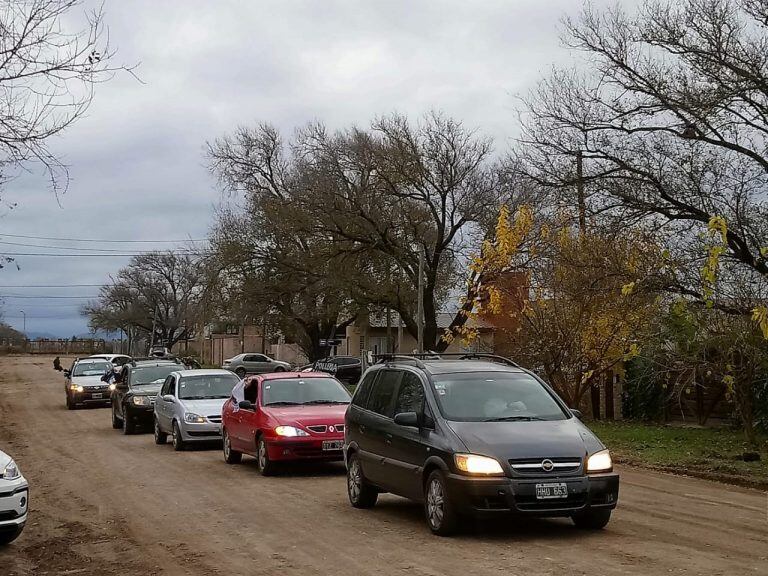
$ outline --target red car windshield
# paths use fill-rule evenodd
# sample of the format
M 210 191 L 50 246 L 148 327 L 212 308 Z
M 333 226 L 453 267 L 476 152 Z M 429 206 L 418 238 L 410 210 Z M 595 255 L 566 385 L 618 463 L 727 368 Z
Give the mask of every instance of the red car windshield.
M 263 382 L 263 392 L 262 406 L 321 404 L 348 404 L 350 400 L 350 395 L 340 382 L 332 378 L 324 378 L 315 377 L 311 378 L 292 378 L 268 379 Z

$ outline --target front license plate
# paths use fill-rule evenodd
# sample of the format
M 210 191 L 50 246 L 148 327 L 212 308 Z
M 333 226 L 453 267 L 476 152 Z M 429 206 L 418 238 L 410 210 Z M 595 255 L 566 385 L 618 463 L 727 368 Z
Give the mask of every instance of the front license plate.
M 567 498 L 568 495 L 567 484 L 563 483 L 546 483 L 544 484 L 536 484 L 535 486 L 537 499 L 556 499 Z
M 103 396 L 103 394 L 101 393 L 92 393 L 91 397 L 94 399 L 101 399 Z
M 338 450 L 343 450 L 343 441 L 324 441 L 321 448 L 325 451 Z

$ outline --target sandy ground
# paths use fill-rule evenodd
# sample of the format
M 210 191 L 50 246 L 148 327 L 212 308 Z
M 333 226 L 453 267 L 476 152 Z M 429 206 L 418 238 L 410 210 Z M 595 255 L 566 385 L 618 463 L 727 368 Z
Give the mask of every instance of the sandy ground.
M 125 437 L 111 428 L 108 409 L 65 410 L 63 377 L 51 369 L 51 358 L 43 357 L 0 358 L 0 447 L 17 458 L 32 488 L 30 520 L 22 537 L 0 552 L 0 575 L 142 575 L 146 574 L 188 575 L 345 575 L 394 574 L 424 575 L 553 574 L 733 575 L 768 574 L 768 494 L 704 481 L 626 468 L 621 470 L 622 480 L 619 507 L 606 531 L 582 533 L 565 520 L 509 520 L 470 529 L 465 535 L 450 539 L 434 538 L 427 529 L 419 506 L 389 495 L 381 498 L 378 507 L 369 511 L 352 510 L 346 498 L 342 465 L 298 467 L 273 478 L 260 478 L 251 458 L 239 466 L 226 466 L 218 447 L 175 453 L 170 446 L 156 447 L 150 434 Z

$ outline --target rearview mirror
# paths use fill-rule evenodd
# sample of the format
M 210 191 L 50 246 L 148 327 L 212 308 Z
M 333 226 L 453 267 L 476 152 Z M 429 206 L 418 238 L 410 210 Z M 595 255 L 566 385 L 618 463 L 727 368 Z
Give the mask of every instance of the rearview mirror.
M 239 408 L 247 410 L 254 410 L 254 406 L 253 403 L 247 400 L 243 400 L 238 403 Z
M 583 418 L 583 415 L 580 410 L 576 409 L 572 409 L 570 410 L 573 415 L 574 416 L 580 420 L 584 419 Z
M 403 412 L 395 415 L 394 420 L 395 423 L 402 426 L 419 427 L 419 415 L 415 412 Z

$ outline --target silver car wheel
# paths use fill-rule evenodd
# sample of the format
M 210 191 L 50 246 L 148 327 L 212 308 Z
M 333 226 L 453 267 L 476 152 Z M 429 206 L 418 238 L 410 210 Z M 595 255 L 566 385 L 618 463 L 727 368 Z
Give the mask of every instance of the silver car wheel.
M 359 500 L 362 487 L 362 477 L 361 468 L 358 460 L 355 458 L 350 465 L 348 472 L 348 488 L 350 499 L 354 502 L 358 502 Z
M 438 479 L 434 478 L 430 483 L 427 498 L 427 511 L 430 524 L 434 529 L 439 529 L 442 524 L 444 516 L 444 500 L 445 496 L 443 490 L 442 484 Z
M 223 444 L 223 448 L 225 459 L 229 460 L 230 456 L 231 448 L 230 442 L 228 434 L 224 432 Z

